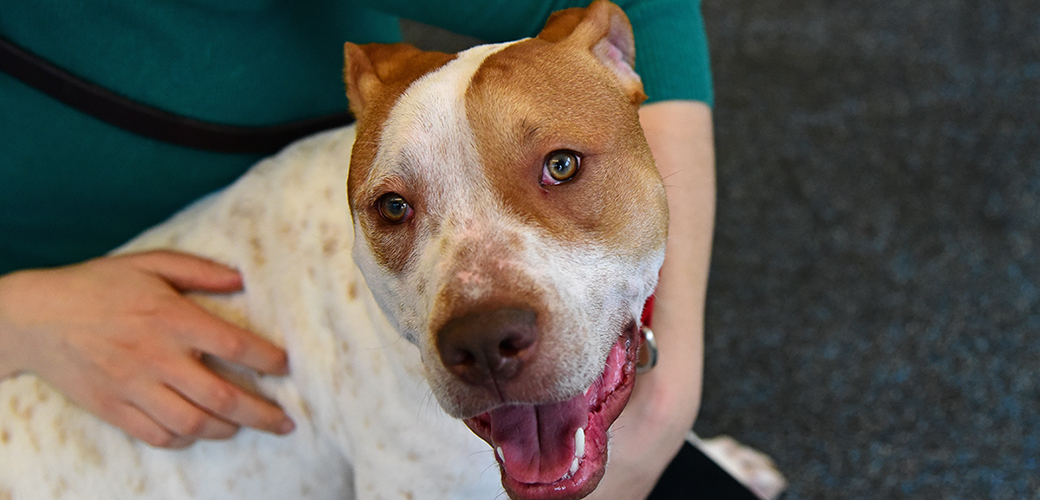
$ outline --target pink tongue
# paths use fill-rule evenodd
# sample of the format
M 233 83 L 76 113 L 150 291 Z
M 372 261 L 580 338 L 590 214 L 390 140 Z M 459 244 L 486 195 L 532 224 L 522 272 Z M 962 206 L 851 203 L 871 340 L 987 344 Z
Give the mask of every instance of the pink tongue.
M 581 427 L 587 432 L 596 432 L 589 428 L 589 413 L 592 406 L 618 387 L 624 377 L 623 368 L 629 347 L 627 342 L 618 341 L 608 355 L 604 371 L 586 392 L 565 401 L 540 405 L 521 404 L 502 406 L 489 412 L 491 438 L 495 447 L 501 448 L 502 462 L 506 473 L 516 481 L 529 484 L 549 484 L 557 482 L 569 473 L 574 460 L 576 430 Z M 586 434 L 586 440 L 596 440 L 596 436 Z
M 539 483 L 544 484 L 554 483 L 568 474 L 574 460 L 575 442 L 575 431 L 582 427 L 588 432 L 589 411 L 593 404 L 604 398 L 620 384 L 623 377 L 622 368 L 626 359 L 627 348 L 619 341 L 612 348 L 608 356 L 604 372 L 592 385 L 591 389 L 568 400 L 556 403 L 540 405 L 508 405 L 490 411 L 491 436 L 494 446 L 502 448 L 502 459 L 506 473 L 519 482 L 531 484 Z M 587 435 L 585 439 L 596 439 L 591 435 Z
M 587 427 L 590 402 L 583 393 L 569 400 L 545 405 L 513 405 L 501 407 L 491 411 L 491 437 L 496 446 L 502 449 L 504 468 L 509 476 L 522 483 L 554 483 L 567 475 L 574 459 L 574 437 L 576 429 Z

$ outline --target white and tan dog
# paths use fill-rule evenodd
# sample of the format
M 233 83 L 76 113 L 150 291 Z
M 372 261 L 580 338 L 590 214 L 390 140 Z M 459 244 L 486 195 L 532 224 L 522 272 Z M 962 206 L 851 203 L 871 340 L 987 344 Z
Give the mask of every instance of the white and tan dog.
M 118 250 L 180 249 L 232 265 L 244 274 L 245 292 L 233 296 L 196 296 L 206 308 L 286 347 L 293 374 L 281 379 L 238 373 L 259 392 L 283 406 L 298 426 L 287 438 L 245 430 L 227 442 L 201 442 L 179 452 L 150 448 L 77 408 L 35 376 L 24 375 L 0 384 L 0 499 L 75 498 L 337 498 L 494 498 L 504 490 L 513 498 L 578 498 L 594 490 L 606 466 L 608 429 L 625 404 L 632 387 L 641 308 L 654 289 L 664 252 L 668 217 L 663 186 L 638 122 L 637 107 L 645 96 L 633 66 L 633 40 L 626 17 L 616 6 L 603 1 L 554 15 L 538 38 L 477 47 L 456 55 L 424 52 L 404 45 L 346 46 L 348 96 L 358 124 L 303 140 L 258 165 L 229 188 L 199 202 Z M 349 207 L 341 192 L 346 177 Z M 502 477 L 487 470 L 497 462 Z

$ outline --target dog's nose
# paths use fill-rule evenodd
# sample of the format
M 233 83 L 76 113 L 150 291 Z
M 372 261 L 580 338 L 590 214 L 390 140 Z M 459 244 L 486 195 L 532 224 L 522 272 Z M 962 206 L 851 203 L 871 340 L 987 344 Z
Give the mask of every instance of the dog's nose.
M 517 375 L 525 363 L 529 362 L 535 351 L 538 337 L 535 312 L 529 310 L 509 308 L 501 308 L 466 315 L 451 320 L 438 332 L 437 345 L 442 361 L 447 369 L 467 383 L 474 385 L 487 385 L 493 380 L 500 383 L 508 381 Z

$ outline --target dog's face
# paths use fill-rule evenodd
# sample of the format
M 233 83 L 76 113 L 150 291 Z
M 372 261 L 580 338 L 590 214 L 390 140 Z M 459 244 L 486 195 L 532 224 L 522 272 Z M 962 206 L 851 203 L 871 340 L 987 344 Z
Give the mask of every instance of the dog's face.
M 456 56 L 422 52 L 408 46 L 347 46 L 346 76 L 351 106 L 360 121 L 347 185 L 356 234 L 354 256 L 383 311 L 403 335 L 420 349 L 430 386 L 444 410 L 464 421 L 496 449 L 508 493 L 521 498 L 565 498 L 587 495 L 599 481 L 606 459 L 607 428 L 623 407 L 632 388 L 639 316 L 644 302 L 653 291 L 663 256 L 668 217 L 663 186 L 638 122 L 637 107 L 644 97 L 637 76 L 631 70 L 631 33 L 623 14 L 613 5 L 601 1 L 586 10 L 567 11 L 552 18 L 539 38 L 471 49 Z

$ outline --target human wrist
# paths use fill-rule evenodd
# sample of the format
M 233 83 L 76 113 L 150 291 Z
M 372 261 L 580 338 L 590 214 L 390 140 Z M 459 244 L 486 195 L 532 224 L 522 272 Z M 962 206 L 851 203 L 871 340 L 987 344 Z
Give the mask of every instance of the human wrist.
M 26 372 L 31 372 L 43 375 L 40 370 L 46 370 L 47 356 L 48 352 L 53 352 L 53 347 L 44 346 L 50 340 L 46 334 L 50 330 L 45 325 L 49 322 L 67 320 L 60 313 L 56 313 L 50 305 L 55 299 L 56 292 L 60 291 L 53 277 L 64 269 L 32 269 L 17 271 L 0 277 L 0 352 L 0 380 Z
M 704 315 L 706 281 L 697 273 L 690 272 L 680 273 L 671 268 L 668 259 L 657 292 L 653 327 L 659 350 L 659 361 L 657 367 L 643 375 L 652 394 L 648 410 L 677 420 L 685 419 L 687 428 L 692 424 L 699 410 L 702 390 L 703 361 Z M 688 255 L 672 255 L 673 261 L 683 257 L 687 260 L 694 260 Z
M 25 272 L 21 271 L 0 276 L 0 381 L 17 375 L 27 369 L 24 346 L 25 342 L 24 336 L 15 322 L 14 315 L 19 307 L 17 299 L 21 293 L 18 288 L 20 283 L 26 279 Z
M 699 345 L 678 344 L 674 342 L 668 342 L 669 337 L 685 336 L 699 338 L 694 332 L 666 328 L 655 321 L 655 331 L 663 332 L 658 336 L 661 358 L 660 363 L 652 370 L 637 377 L 637 384 L 645 403 L 633 407 L 640 411 L 640 421 L 646 422 L 647 426 L 662 430 L 662 434 L 684 435 L 692 426 L 699 412 L 702 392 L 702 350 Z

